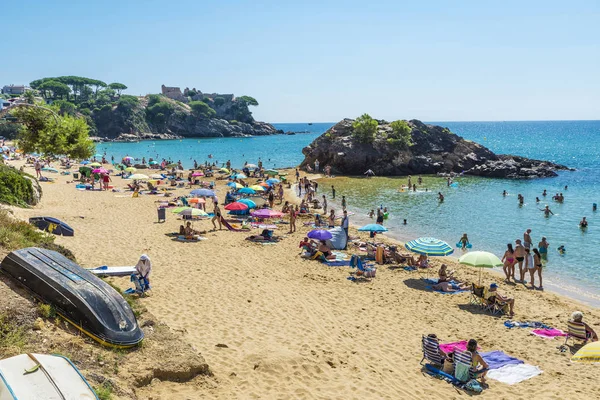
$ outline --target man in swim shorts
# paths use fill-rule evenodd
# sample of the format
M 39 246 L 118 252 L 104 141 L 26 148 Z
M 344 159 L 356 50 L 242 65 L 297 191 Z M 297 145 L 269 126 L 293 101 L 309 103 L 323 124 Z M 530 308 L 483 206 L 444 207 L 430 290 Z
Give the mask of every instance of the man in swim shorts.
M 525 273 L 523 266 L 523 265 L 525 258 L 526 253 L 525 248 L 524 248 L 520 239 L 517 239 L 516 242 L 515 251 L 514 251 L 516 262 L 519 264 L 520 281 L 523 281 Z M 515 271 L 513 267 L 513 274 L 512 278 L 516 281 L 517 281 L 514 275 Z
M 532 240 L 530 236 L 530 234 L 532 231 L 531 229 L 527 229 L 523 236 L 524 240 L 523 241 L 523 245 L 526 249 L 530 249 L 532 244 Z

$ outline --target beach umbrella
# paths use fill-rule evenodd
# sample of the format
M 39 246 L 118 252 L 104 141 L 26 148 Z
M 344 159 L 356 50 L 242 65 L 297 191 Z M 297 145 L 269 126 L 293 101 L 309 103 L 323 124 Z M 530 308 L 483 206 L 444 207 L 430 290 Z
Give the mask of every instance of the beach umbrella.
M 389 230 L 383 226 L 379 224 L 368 224 L 358 229 L 358 231 L 378 232 L 385 232 Z
M 459 263 L 479 268 L 479 283 L 481 283 L 481 272 L 482 268 L 490 268 L 502 266 L 503 262 L 495 255 L 491 253 L 483 251 L 474 251 L 463 255 L 459 259 Z
M 158 162 L 153 160 L 154 161 L 149 161 L 149 165 L 156 165 L 160 164 Z
M 279 171 L 272 169 L 268 169 L 264 171 L 265 174 L 274 176 L 279 174 Z
M 271 179 L 266 180 L 266 184 L 267 182 L 270 186 L 271 185 L 277 184 L 281 182 L 280 180 L 275 178 L 271 178 Z
M 320 229 L 316 229 L 311 231 L 310 231 L 307 236 L 307 237 L 318 240 L 328 240 L 332 238 L 333 237 L 332 233 L 327 230 Z
M 252 216 L 259 218 L 280 218 L 284 216 L 285 214 L 279 211 L 272 210 L 268 209 L 260 209 L 251 213 Z
M 126 170 L 125 171 L 133 173 L 137 171 L 138 170 L 134 167 L 128 167 L 124 169 Z
M 93 156 L 94 158 L 99 157 L 100 158 L 104 156 L 101 154 L 96 154 Z
M 192 207 L 182 206 L 184 207 L 180 207 L 174 208 L 170 211 L 173 213 L 179 213 L 184 210 L 189 209 Z
M 254 169 L 257 168 L 257 165 L 255 164 L 247 164 L 243 167 L 250 169 Z
M 69 226 L 63 222 L 57 219 L 50 217 L 33 217 L 29 219 L 29 223 L 35 226 L 41 230 L 57 235 L 70 236 L 74 236 L 74 230 Z
M 236 182 L 231 182 L 227 183 L 227 186 L 237 189 L 240 189 L 244 187 L 244 186 Z
M 150 178 L 147 175 L 143 174 L 134 174 L 130 176 L 129 175 L 129 179 L 136 180 L 147 180 Z
M 265 190 L 266 189 L 262 186 L 258 185 L 252 185 L 254 186 L 250 186 L 250 188 L 258 192 L 261 192 Z
M 241 199 L 237 201 L 240 203 L 247 204 L 248 208 L 256 208 L 256 203 L 253 201 L 249 199 L 245 198 L 246 199 Z
M 248 205 L 245 204 L 240 202 L 234 202 L 229 204 L 224 207 L 226 210 L 233 211 L 240 211 L 247 210 L 249 209 Z
M 160 174 L 153 174 L 149 176 L 153 179 L 161 180 L 165 178 Z
M 589 363 L 600 363 L 600 342 L 596 341 L 597 342 L 592 342 L 584 346 L 572 356 L 571 360 L 572 362 Z
M 239 173 L 237 174 L 235 174 L 230 177 L 233 179 L 246 179 L 247 177 L 246 175 Z
M 204 173 L 197 171 L 199 172 L 194 172 L 192 175 L 193 177 L 204 176 Z
M 178 215 L 187 216 L 193 216 L 191 217 L 198 216 L 208 216 L 208 214 L 202 210 L 194 208 L 187 208 L 189 209 L 182 210 L 182 211 L 178 213 Z
M 405 244 L 405 246 L 408 250 L 419 254 L 423 254 L 429 256 L 446 256 L 452 254 L 454 250 L 445 242 L 441 240 L 435 238 L 427 237 L 421 237 Z
M 244 194 L 255 194 L 256 192 L 256 191 L 248 187 L 244 187 L 240 189 L 239 188 L 238 192 Z
M 165 166 L 169 168 L 178 167 L 178 164 L 174 163 L 169 163 L 171 164 L 168 164 Z
M 230 170 L 226 168 L 220 168 L 218 172 L 228 174 L 230 173 Z
M 103 165 L 97 162 L 93 162 L 93 163 L 88 164 L 92 167 L 100 167 Z
M 102 168 L 97 168 L 91 171 L 93 172 L 91 173 L 108 174 L 108 171 L 106 169 Z
M 125 156 L 127 157 L 123 157 L 123 160 L 134 160 L 134 158 L 130 156 Z
M 86 160 L 84 160 L 79 164 L 84 165 L 90 164 L 90 161 Z
M 270 185 L 264 182 L 261 182 L 257 184 L 257 185 L 261 186 L 266 189 L 267 189 L 271 186 Z
M 195 197 L 215 197 L 215 195 L 214 191 L 207 189 L 195 189 L 191 191 L 190 194 L 191 195 Z

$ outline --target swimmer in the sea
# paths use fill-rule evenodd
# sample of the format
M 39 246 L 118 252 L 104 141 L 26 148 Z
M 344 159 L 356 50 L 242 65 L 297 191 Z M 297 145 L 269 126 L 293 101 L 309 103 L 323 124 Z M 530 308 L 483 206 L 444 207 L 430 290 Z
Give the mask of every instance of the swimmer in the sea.
M 586 217 L 583 217 L 579 224 L 580 227 L 582 228 L 586 228 L 588 227 L 588 223 L 586 219 Z
M 544 212 L 545 217 L 549 217 L 551 213 L 553 215 L 554 215 L 552 211 L 550 210 L 548 205 L 547 204 L 543 210 L 540 210 Z

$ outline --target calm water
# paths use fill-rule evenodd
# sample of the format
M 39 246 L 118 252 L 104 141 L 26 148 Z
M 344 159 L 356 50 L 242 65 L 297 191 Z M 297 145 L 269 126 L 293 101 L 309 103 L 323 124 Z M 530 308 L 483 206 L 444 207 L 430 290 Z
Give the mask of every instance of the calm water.
M 336 185 L 338 198 L 343 194 L 347 196 L 349 208 L 356 212 L 354 222 L 367 221 L 366 212 L 380 205 L 386 206 L 392 212 L 386 224 L 390 230 L 389 235 L 403 240 L 430 234 L 454 244 L 463 232 L 467 232 L 475 250 L 487 250 L 501 256 L 508 242 L 522 237 L 524 230 L 531 227 L 534 245 L 545 235 L 550 243 L 548 266 L 544 272 L 544 286 L 561 290 L 596 305 L 600 304 L 600 263 L 596 254 L 600 246 L 600 216 L 592 211 L 592 203 L 600 203 L 600 121 L 554 121 L 550 122 L 445 122 L 437 123 L 468 139 L 481 143 L 498 153 L 511 153 L 533 158 L 549 160 L 577 168 L 576 172 L 561 172 L 559 177 L 527 181 L 518 181 L 476 178 L 457 178 L 457 188 L 448 188 L 444 180 L 433 177 L 425 177 L 424 185 L 415 193 L 399 192 L 397 188 L 406 183 L 406 178 L 336 178 L 331 182 L 323 181 L 320 188 L 332 183 Z M 103 144 L 97 147 L 118 159 L 124 156 L 170 158 L 190 166 L 194 159 L 204 163 L 210 153 L 219 164 L 231 159 L 233 166 L 240 166 L 246 161 L 254 163 L 261 157 L 266 167 L 285 167 L 298 165 L 304 159 L 300 150 L 333 124 L 274 124 L 285 131 L 307 131 L 311 133 L 238 139 L 230 138 Z M 583 233 L 577 224 L 582 216 L 588 216 L 589 228 Z M 566 198 L 563 204 L 556 203 L 550 199 L 557 192 L 562 192 Z M 547 203 L 556 215 L 546 218 L 540 210 Z M 517 200 L 518 192 L 525 196 L 525 205 L 519 208 Z M 555 249 L 563 243 L 568 251 L 561 257 Z M 443 204 L 438 203 L 436 194 L 439 190 L 447 197 Z M 541 194 L 545 188 L 549 193 L 545 199 Z M 510 193 L 506 198 L 501 195 L 504 189 Z M 408 219 L 408 225 L 402 225 L 403 218 Z M 541 199 L 540 204 L 535 202 L 536 195 Z

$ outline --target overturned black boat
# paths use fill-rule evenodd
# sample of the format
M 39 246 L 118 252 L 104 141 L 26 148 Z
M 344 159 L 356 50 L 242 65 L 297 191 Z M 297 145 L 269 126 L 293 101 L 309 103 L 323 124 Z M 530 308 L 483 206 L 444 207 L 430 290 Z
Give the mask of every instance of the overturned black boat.
M 11 277 L 43 301 L 55 306 L 58 314 L 78 329 L 100 343 L 109 346 L 123 348 L 132 347 L 143 340 L 144 335 L 138 324 L 134 314 L 122 295 L 105 282 L 57 252 L 49 250 L 31 247 L 9 253 L 0 264 L 0 271 Z

